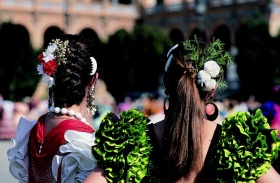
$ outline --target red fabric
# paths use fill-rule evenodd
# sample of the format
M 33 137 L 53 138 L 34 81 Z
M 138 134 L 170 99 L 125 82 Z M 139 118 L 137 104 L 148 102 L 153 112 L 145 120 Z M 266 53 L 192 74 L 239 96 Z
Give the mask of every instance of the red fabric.
M 81 132 L 85 132 L 92 133 L 94 132 L 93 128 L 86 124 L 78 120 L 71 119 L 62 121 L 47 134 L 45 139 L 43 135 L 45 114 L 39 118 L 37 123 L 30 132 L 28 148 L 29 148 L 28 152 L 29 158 L 29 183 L 42 183 L 55 182 L 53 177 L 51 168 L 52 164 L 52 160 L 55 155 L 59 154 L 59 147 L 67 142 L 64 138 L 64 133 L 68 130 L 75 130 Z M 39 152 L 40 146 L 42 141 L 43 141 L 42 149 L 40 155 Z M 60 182 L 60 177 L 58 177 L 58 182 Z

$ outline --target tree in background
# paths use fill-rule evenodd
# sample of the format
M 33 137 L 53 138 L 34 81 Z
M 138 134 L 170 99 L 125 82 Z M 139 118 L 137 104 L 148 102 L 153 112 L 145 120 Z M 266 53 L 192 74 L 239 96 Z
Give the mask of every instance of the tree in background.
M 164 69 L 166 58 L 166 53 L 172 45 L 172 43 L 168 36 L 160 29 L 155 27 L 148 26 L 143 24 L 139 24 L 139 25 L 135 27 L 132 33 L 132 38 L 135 43 L 132 47 L 133 47 L 132 54 L 132 60 L 134 63 L 134 74 L 135 76 L 132 89 L 139 91 L 156 91 L 161 83 L 159 76 L 160 76 Z
M 132 48 L 131 47 L 133 43 L 132 42 L 130 34 L 126 30 L 122 29 L 117 31 L 112 35 L 108 38 L 108 42 L 104 46 L 103 53 L 103 57 L 100 58 L 102 63 L 103 69 L 101 76 L 107 85 L 108 89 L 115 98 L 116 99 L 121 99 L 129 86 L 130 80 L 132 79 L 130 73 L 133 66 L 131 60 L 131 52 Z
M 275 71 L 275 76 L 274 81 L 276 85 L 280 85 L 280 34 L 279 32 L 278 36 L 277 36 L 273 38 L 272 47 L 273 54 L 274 60 L 275 66 L 276 64 Z
M 150 26 L 140 23 L 138 23 L 134 28 L 132 32 L 128 32 L 124 30 L 120 30 L 110 36 L 105 46 L 102 60 L 104 67 L 104 79 L 107 84 L 109 90 L 118 102 L 122 101 L 127 94 L 127 93 L 133 92 L 156 91 L 159 86 L 159 79 L 165 63 L 161 59 L 172 44 L 166 33 L 159 28 Z
M 37 84 L 39 80 L 36 70 L 37 63 L 36 62 L 36 57 L 37 53 L 33 49 L 30 43 L 29 35 L 27 31 L 24 27 L 20 25 L 16 25 L 9 23 L 4 23 L 0 25 L 0 53 L 1 57 L 0 82 L 0 93 L 3 95 L 4 99 L 15 101 L 21 101 L 24 97 L 32 95 Z
M 171 46 L 171 42 L 167 35 L 159 28 L 153 27 L 138 23 L 131 32 L 121 29 L 109 37 L 108 42 L 103 43 L 99 40 L 95 40 L 97 45 L 96 56 L 100 64 L 103 69 L 101 73 L 101 78 L 106 82 L 108 89 L 116 99 L 118 101 L 122 101 L 127 93 L 132 92 L 156 91 L 159 86 L 159 79 L 165 63 L 161 61 L 161 58 Z M 10 23 L 3 23 L 0 27 L 0 44 L 1 64 L 0 75 L 1 79 L 0 88 L 0 92 L 6 100 L 19 101 L 28 96 L 32 96 L 40 79 L 37 74 L 36 68 L 37 66 L 37 56 L 43 49 L 35 51 L 32 47 L 28 32 L 23 26 Z M 93 38 L 90 32 L 80 32 L 86 37 Z
M 160 77 L 163 71 L 166 53 L 173 44 L 170 38 L 162 29 L 138 22 L 131 32 L 122 29 L 111 35 L 105 43 L 97 40 L 97 47 L 96 56 L 103 69 L 101 75 L 101 77 L 107 85 L 108 90 L 115 98 L 117 102 L 122 101 L 127 94 L 133 92 L 137 92 L 156 91 L 161 85 Z M 240 91 L 238 94 L 241 100 L 246 100 L 250 95 L 254 95 L 261 102 L 267 100 L 271 94 L 273 86 L 280 84 L 280 36 L 273 38 L 269 35 L 268 24 L 261 16 L 256 15 L 242 24 L 236 35 L 236 45 L 239 51 L 235 60 L 238 68 L 238 74 L 240 78 Z M 32 95 L 40 79 L 37 74 L 36 68 L 37 64 L 37 56 L 42 50 L 35 51 L 31 46 L 28 31 L 22 26 L 9 23 L 4 23 L 0 25 L 0 52 L 1 56 L 0 83 L 0 93 L 6 99 L 16 101 L 22 100 L 24 97 Z M 89 32 L 82 32 L 87 37 L 93 38 L 97 36 Z
M 260 16 L 256 14 L 245 22 L 239 29 L 236 36 L 236 44 L 238 48 L 238 54 L 235 60 L 237 64 L 237 70 L 240 80 L 240 96 L 239 96 L 241 100 L 247 100 L 250 95 L 254 95 L 258 101 L 263 102 L 267 100 L 271 95 L 272 89 L 275 85 L 276 63 L 276 55 L 275 48 L 273 45 L 273 38 L 269 35 L 268 23 Z M 278 63 L 278 70 L 280 65 Z

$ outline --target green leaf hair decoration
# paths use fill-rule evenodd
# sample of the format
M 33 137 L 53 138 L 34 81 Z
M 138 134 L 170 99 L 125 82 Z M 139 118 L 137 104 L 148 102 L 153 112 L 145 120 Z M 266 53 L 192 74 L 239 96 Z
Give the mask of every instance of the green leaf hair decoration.
M 217 148 L 217 154 L 213 164 L 217 164 L 218 176 L 218 182 L 224 183 L 231 182 L 246 182 L 254 183 L 256 179 L 268 171 L 273 161 L 278 157 L 278 153 L 280 149 L 280 140 L 278 137 L 278 130 L 271 130 L 266 118 L 262 114 L 260 108 L 252 115 L 248 112 L 238 112 L 234 113 L 225 119 L 225 120 L 222 124 L 222 133 Z
M 212 60 L 216 62 L 219 65 L 220 69 L 219 75 L 216 78 L 217 83 L 219 88 L 223 90 L 227 88 L 227 84 L 223 81 L 223 74 L 224 72 L 223 67 L 228 66 L 233 60 L 229 52 L 224 50 L 224 44 L 218 39 L 213 39 L 213 41 L 207 45 L 203 45 L 203 43 L 199 40 L 198 39 L 196 35 L 195 35 L 193 40 L 187 40 L 183 42 L 183 45 L 186 52 L 184 60 L 189 60 L 191 61 L 194 68 L 198 71 L 203 70 L 204 64 L 208 61 Z
M 105 115 L 101 122 L 99 130 L 97 130 L 95 135 L 96 137 L 95 144 L 92 149 L 92 153 L 97 160 L 98 165 L 105 170 L 105 176 L 109 182 L 114 183 L 123 183 L 127 182 L 134 183 L 139 183 L 147 173 L 149 158 L 151 147 L 147 133 L 147 128 L 148 118 L 138 111 L 133 109 L 122 112 L 119 119 L 115 114 L 110 112 Z

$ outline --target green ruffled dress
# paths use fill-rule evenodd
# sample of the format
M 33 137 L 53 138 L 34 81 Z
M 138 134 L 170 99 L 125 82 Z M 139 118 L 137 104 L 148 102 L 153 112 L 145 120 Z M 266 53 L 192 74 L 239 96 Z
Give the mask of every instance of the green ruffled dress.
M 149 120 L 141 113 L 136 110 L 128 110 L 130 111 L 125 111 L 120 114 L 120 120 L 116 115 L 112 113 L 108 113 L 102 120 L 100 124 L 99 130 L 95 134 L 96 139 L 95 141 L 96 145 L 92 149 L 93 154 L 97 161 L 99 166 L 105 170 L 105 175 L 108 181 L 112 183 L 117 183 L 140 182 L 147 174 L 147 169 L 149 162 L 149 158 L 151 150 L 151 146 L 149 142 L 149 138 L 147 134 L 147 125 Z
M 266 118 L 262 114 L 259 108 L 253 115 L 248 112 L 236 112 L 225 119 L 222 126 L 218 125 L 211 143 L 205 162 L 204 167 L 199 177 L 199 182 L 217 182 L 226 183 L 233 182 L 244 183 L 251 183 L 255 182 L 257 178 L 266 173 L 277 158 L 280 151 L 280 141 L 277 130 L 271 130 Z M 95 145 L 92 149 L 93 154 L 97 160 L 99 166 L 105 170 L 105 175 L 109 182 L 114 183 L 144 183 L 148 182 L 155 183 L 160 182 L 160 173 L 161 161 L 160 150 L 156 143 L 154 134 L 148 124 L 149 120 L 143 114 L 136 110 L 132 109 L 131 110 L 122 112 L 119 119 L 114 113 L 109 113 L 102 119 L 99 130 L 96 133 Z
M 260 109 L 258 109 L 253 116 L 248 112 L 238 112 L 226 118 L 222 125 L 222 130 L 218 145 L 214 163 L 217 164 L 217 179 L 221 182 L 240 182 L 253 183 L 255 180 L 268 171 L 271 165 L 278 157 L 280 149 L 280 140 L 278 137 L 278 130 L 271 130 L 266 118 L 262 114 Z

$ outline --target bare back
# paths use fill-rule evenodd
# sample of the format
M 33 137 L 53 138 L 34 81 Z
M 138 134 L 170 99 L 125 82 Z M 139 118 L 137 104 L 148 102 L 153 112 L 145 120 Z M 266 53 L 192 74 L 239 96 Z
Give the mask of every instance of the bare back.
M 212 138 L 214 134 L 217 124 L 216 122 L 210 122 L 206 120 L 204 122 L 204 132 L 201 134 L 205 135 L 202 137 L 203 141 L 202 147 L 203 161 L 204 162 L 209 148 L 211 143 Z M 165 120 L 163 120 L 159 122 L 154 124 L 153 127 L 155 133 L 159 144 L 161 149 L 162 149 L 164 144 L 163 143 L 164 135 L 164 131 L 167 121 Z M 190 174 L 191 175 L 187 177 L 183 177 L 175 183 L 191 183 L 195 182 L 195 180 L 199 172 L 195 171 L 191 171 Z

